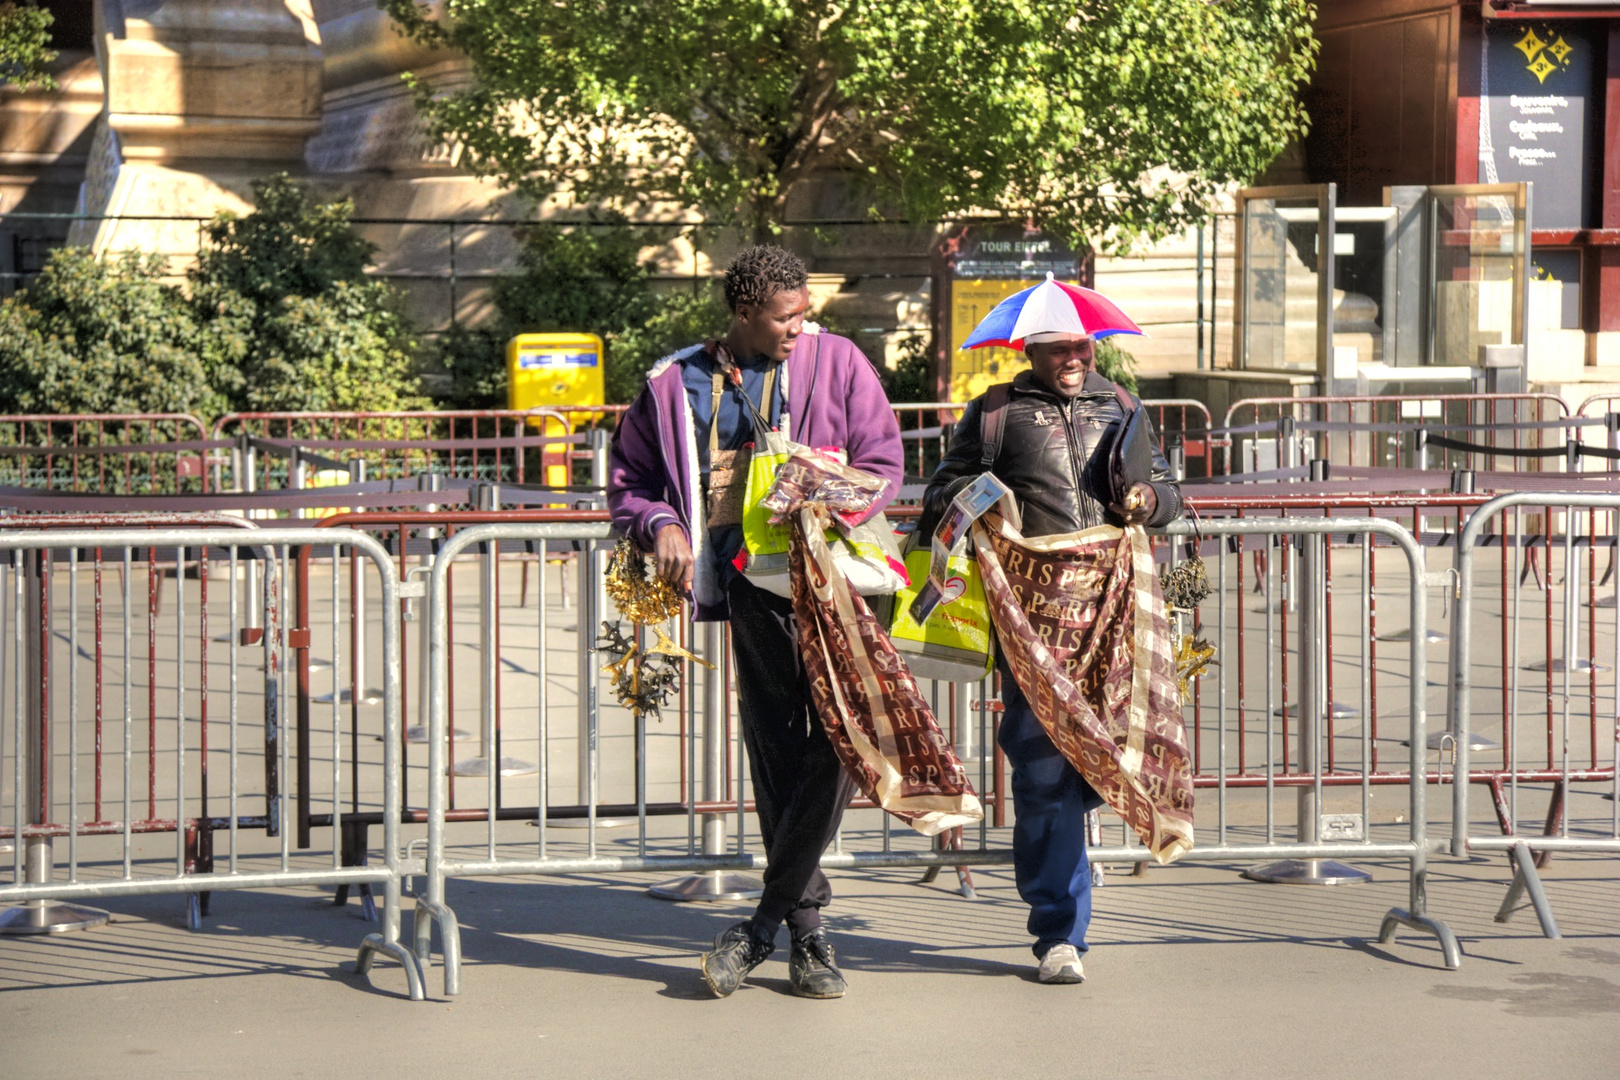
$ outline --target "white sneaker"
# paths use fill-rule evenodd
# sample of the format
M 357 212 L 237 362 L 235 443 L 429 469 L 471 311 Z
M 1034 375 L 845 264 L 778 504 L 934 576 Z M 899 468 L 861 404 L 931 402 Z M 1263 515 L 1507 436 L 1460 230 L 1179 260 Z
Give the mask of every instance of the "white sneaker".
M 1072 944 L 1063 943 L 1052 946 L 1041 960 L 1038 969 L 1038 981 L 1045 984 L 1076 984 L 1084 982 L 1084 973 L 1079 954 Z

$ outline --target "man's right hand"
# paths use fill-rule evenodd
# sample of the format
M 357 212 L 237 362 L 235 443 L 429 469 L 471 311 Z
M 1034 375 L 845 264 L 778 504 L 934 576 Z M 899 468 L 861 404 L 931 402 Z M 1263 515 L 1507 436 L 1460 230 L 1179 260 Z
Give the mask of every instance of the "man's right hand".
M 692 584 L 694 567 L 694 558 L 683 528 L 675 523 L 661 527 L 656 536 L 654 553 L 659 575 L 679 590 L 689 592 Z

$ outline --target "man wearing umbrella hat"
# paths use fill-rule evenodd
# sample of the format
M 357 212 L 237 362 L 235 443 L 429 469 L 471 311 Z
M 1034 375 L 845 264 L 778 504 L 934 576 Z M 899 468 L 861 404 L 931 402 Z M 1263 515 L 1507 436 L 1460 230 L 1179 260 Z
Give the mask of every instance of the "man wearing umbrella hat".
M 965 348 L 999 345 L 1023 350 L 1031 369 L 978 397 L 965 408 L 945 457 L 927 487 L 921 530 L 927 536 L 957 493 L 985 471 L 993 472 L 1017 497 L 1025 539 L 1071 534 L 1099 525 L 1164 525 L 1180 514 L 1182 498 L 1169 466 L 1155 444 L 1148 476 L 1132 484 L 1118 505 L 1103 505 L 1088 466 L 1111 431 L 1117 436 L 1128 411 L 1141 404 L 1095 370 L 1095 341 L 1111 333 L 1141 331 L 1101 293 L 1054 281 L 1048 280 L 1003 302 L 978 326 Z M 1086 855 L 1086 814 L 1104 801 L 1053 743 L 1003 657 L 998 658 L 1004 713 L 997 739 L 1012 765 L 1015 876 L 1021 897 L 1030 905 L 1029 925 L 1041 983 L 1078 983 L 1084 979 L 1081 961 L 1090 914 L 1091 877 Z

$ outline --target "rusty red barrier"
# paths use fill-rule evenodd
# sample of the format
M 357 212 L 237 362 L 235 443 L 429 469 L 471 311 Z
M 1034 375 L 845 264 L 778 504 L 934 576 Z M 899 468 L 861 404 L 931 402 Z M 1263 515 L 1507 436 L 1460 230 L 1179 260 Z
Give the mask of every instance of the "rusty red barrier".
M 186 414 L 165 413 L 0 415 L 0 485 L 127 494 L 171 494 L 209 489 L 206 455 L 212 448 L 203 421 Z

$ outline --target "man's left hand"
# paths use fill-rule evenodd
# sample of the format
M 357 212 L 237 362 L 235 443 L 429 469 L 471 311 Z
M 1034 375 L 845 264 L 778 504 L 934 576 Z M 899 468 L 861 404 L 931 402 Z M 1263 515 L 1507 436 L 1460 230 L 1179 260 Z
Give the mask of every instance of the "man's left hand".
M 1125 505 L 1111 507 L 1113 511 L 1121 516 L 1128 525 L 1142 524 L 1149 520 L 1157 510 L 1157 496 L 1152 486 L 1145 482 L 1138 481 L 1126 493 Z

